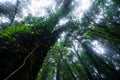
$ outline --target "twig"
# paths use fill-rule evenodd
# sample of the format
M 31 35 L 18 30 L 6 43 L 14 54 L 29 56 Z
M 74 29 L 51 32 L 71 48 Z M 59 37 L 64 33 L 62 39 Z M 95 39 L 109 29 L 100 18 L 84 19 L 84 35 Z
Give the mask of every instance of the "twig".
M 7 80 L 18 71 L 25 65 L 26 61 L 33 53 L 38 47 L 37 45 L 25 58 L 21 66 L 19 67 L 8 76 L 3 80 Z

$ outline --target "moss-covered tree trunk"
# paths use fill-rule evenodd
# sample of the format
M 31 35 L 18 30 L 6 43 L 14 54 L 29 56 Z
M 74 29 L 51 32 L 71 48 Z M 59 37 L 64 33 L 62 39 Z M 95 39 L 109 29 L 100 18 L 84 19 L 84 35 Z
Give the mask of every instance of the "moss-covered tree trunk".
M 56 30 L 53 31 L 54 28 L 57 23 L 58 23 L 59 19 L 65 16 L 69 13 L 70 9 L 70 3 L 73 1 L 71 0 L 64 0 L 63 5 L 59 11 L 47 20 L 46 20 L 45 24 L 46 23 L 43 27 L 37 27 L 40 29 L 35 29 L 34 31 L 34 26 L 31 30 L 30 28 L 31 31 L 24 31 L 25 29 L 29 29 L 27 28 L 23 29 L 23 27 L 20 31 L 16 31 L 10 35 L 8 35 L 12 33 L 7 33 L 7 37 L 5 32 L 1 33 L 4 36 L 0 36 L 0 65 L 1 63 L 0 70 L 0 79 L 3 80 L 35 80 L 36 77 L 38 72 L 41 67 L 44 60 L 47 54 L 47 53 L 50 49 L 50 47 L 54 45 L 57 40 L 58 37 L 62 30 L 62 28 L 60 28 Z M 13 28 L 10 29 L 13 30 Z M 16 29 L 18 29 L 17 27 Z

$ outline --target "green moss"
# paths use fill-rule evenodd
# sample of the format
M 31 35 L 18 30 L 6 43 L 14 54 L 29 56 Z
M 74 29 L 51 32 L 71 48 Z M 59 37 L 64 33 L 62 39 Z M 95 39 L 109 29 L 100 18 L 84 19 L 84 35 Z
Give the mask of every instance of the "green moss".
M 24 25 L 20 25 L 22 26 L 11 26 L 0 32 L 1 36 L 0 34 L 0 37 L 5 37 L 3 36 L 10 38 L 10 36 L 17 32 L 26 32 L 31 33 L 32 28 Z

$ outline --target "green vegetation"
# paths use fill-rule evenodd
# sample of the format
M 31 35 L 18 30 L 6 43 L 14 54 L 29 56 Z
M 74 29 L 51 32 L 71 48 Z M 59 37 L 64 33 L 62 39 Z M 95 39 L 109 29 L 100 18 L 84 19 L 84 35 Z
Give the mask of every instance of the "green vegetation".
M 6 2 L 0 3 L 0 19 L 4 16 L 10 20 L 7 22 L 0 22 L 0 79 L 3 80 L 119 80 L 120 78 L 120 5 L 119 7 L 120 1 L 118 0 L 102 0 L 104 1 L 97 0 L 92 2 L 90 8 L 83 13 L 81 12 L 83 14 L 82 18 L 78 19 L 72 14 L 76 14 L 75 12 L 77 7 L 80 2 L 79 0 L 63 0 L 61 1 L 55 0 L 57 8 L 58 7 L 56 11 L 52 11 L 51 8 L 46 8 L 46 12 L 49 15 L 42 17 L 34 16 L 33 14 L 29 14 L 21 21 L 15 19 L 19 16 L 25 16 L 21 15 L 23 7 L 27 7 L 26 5 L 32 1 L 26 0 L 24 6 L 22 0 L 17 0 L 15 4 L 10 3 L 8 6 Z M 68 22 L 62 25 L 60 23 L 61 19 L 68 19 Z M 42 12 L 42 9 L 37 10 Z M 61 22 L 64 23 L 64 20 Z M 60 5 L 57 4 L 62 4 Z
M 31 27 L 25 26 L 26 25 L 17 26 L 13 25 L 15 26 L 11 26 L 7 28 L 0 32 L 1 35 L 0 36 L 2 37 L 6 36 L 4 37 L 9 37 L 18 32 L 22 32 L 31 33 L 32 31 L 31 32 Z

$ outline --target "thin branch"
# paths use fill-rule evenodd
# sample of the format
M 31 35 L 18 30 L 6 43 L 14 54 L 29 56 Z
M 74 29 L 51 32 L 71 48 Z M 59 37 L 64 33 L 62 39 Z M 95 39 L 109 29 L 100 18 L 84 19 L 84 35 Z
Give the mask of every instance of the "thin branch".
M 37 45 L 25 58 L 21 66 L 20 66 L 8 76 L 3 80 L 7 80 L 17 72 L 25 65 L 26 61 L 34 52 L 38 47 Z
M 16 3 L 15 12 L 14 10 L 13 15 L 10 22 L 9 26 L 11 26 L 13 22 L 18 11 L 19 1 L 20 0 L 17 0 Z

